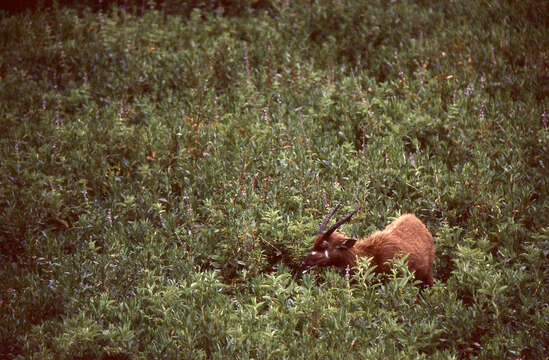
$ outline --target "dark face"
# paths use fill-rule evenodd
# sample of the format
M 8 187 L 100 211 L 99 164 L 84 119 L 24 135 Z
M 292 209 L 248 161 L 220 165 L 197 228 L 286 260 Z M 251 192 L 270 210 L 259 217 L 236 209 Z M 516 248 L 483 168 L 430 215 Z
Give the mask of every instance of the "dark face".
M 328 266 L 333 266 L 342 268 L 353 265 L 355 256 L 351 249 L 357 240 L 346 237 L 343 233 L 334 232 L 326 239 L 322 234 L 315 240 L 315 244 L 311 252 L 307 255 L 302 264 L 303 269 L 308 269 L 317 266 L 323 267 Z

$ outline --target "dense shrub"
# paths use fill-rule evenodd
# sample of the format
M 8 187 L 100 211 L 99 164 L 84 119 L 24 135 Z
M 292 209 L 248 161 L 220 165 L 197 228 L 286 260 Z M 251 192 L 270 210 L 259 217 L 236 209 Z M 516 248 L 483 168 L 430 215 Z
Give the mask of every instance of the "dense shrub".
M 540 2 L 353 2 L 329 1 L 232 1 L 88 3 L 68 8 L 63 3 L 38 11 L 0 14 L 0 157 L 0 282 L 0 358 L 193 358 L 395 358 L 480 358 L 539 359 L 547 356 L 549 256 L 548 49 L 547 3 Z M 362 209 L 343 230 L 356 236 L 366 235 L 404 212 L 415 212 L 434 234 L 437 252 L 434 268 L 436 284 L 420 293 L 404 263 L 396 262 L 394 273 L 380 279 L 365 262 L 349 277 L 328 270 L 302 274 L 298 267 L 325 212 L 339 201 L 345 210 Z

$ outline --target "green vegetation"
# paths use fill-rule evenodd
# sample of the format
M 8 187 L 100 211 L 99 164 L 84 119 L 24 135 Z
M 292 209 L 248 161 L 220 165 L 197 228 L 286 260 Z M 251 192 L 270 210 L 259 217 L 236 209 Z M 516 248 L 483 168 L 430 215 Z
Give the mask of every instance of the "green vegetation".
M 184 359 L 541 359 L 548 355 L 549 311 L 549 5 L 547 1 L 268 1 L 241 2 L 205 1 L 179 7 L 176 1 L 122 8 L 56 7 L 16 14 L 0 13 L 0 245 L 0 357 L 39 359 L 179 358 Z M 413 212 L 427 224 L 436 242 L 435 287 L 420 293 L 402 261 L 392 275 L 380 280 L 364 262 L 350 278 L 330 270 L 301 273 L 298 265 L 311 246 L 318 224 L 331 206 L 342 201 L 340 215 L 357 207 L 362 209 L 343 230 L 358 237 L 384 226 L 400 213 Z

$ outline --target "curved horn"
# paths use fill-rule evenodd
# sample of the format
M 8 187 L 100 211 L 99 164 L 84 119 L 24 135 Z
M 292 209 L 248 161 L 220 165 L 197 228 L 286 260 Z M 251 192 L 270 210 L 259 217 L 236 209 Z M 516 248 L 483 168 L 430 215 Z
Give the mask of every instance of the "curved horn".
M 345 217 L 336 223 L 325 232 L 323 236 L 329 236 L 343 224 L 349 221 L 354 214 L 359 210 L 357 209 L 356 209 Z
M 332 210 L 329 214 L 327 214 L 320 225 L 320 227 L 318 231 L 318 233 L 320 236 L 323 232 L 326 225 L 335 212 L 337 211 L 340 206 L 340 203 L 338 203 Z

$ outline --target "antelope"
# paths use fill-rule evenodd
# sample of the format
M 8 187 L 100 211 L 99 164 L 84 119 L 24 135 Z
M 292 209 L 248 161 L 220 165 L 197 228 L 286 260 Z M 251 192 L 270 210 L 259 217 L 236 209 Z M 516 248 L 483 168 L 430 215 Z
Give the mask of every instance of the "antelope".
M 432 265 L 435 253 L 433 239 L 429 231 L 423 223 L 413 214 L 404 214 L 387 226 L 384 230 L 375 232 L 360 240 L 349 237 L 343 233 L 336 231 L 341 225 L 349 221 L 358 209 L 352 212 L 334 224 L 328 230 L 324 231 L 325 227 L 340 205 L 338 204 L 323 220 L 321 224 L 311 252 L 307 255 L 302 264 L 302 268 L 306 270 L 315 267 L 323 267 L 332 266 L 342 269 L 355 266 L 358 257 L 370 257 L 377 273 L 386 273 L 390 271 L 390 264 L 386 262 L 396 256 L 408 254 L 407 263 L 410 272 L 414 273 L 415 279 L 422 282 L 421 286 L 433 286 Z

